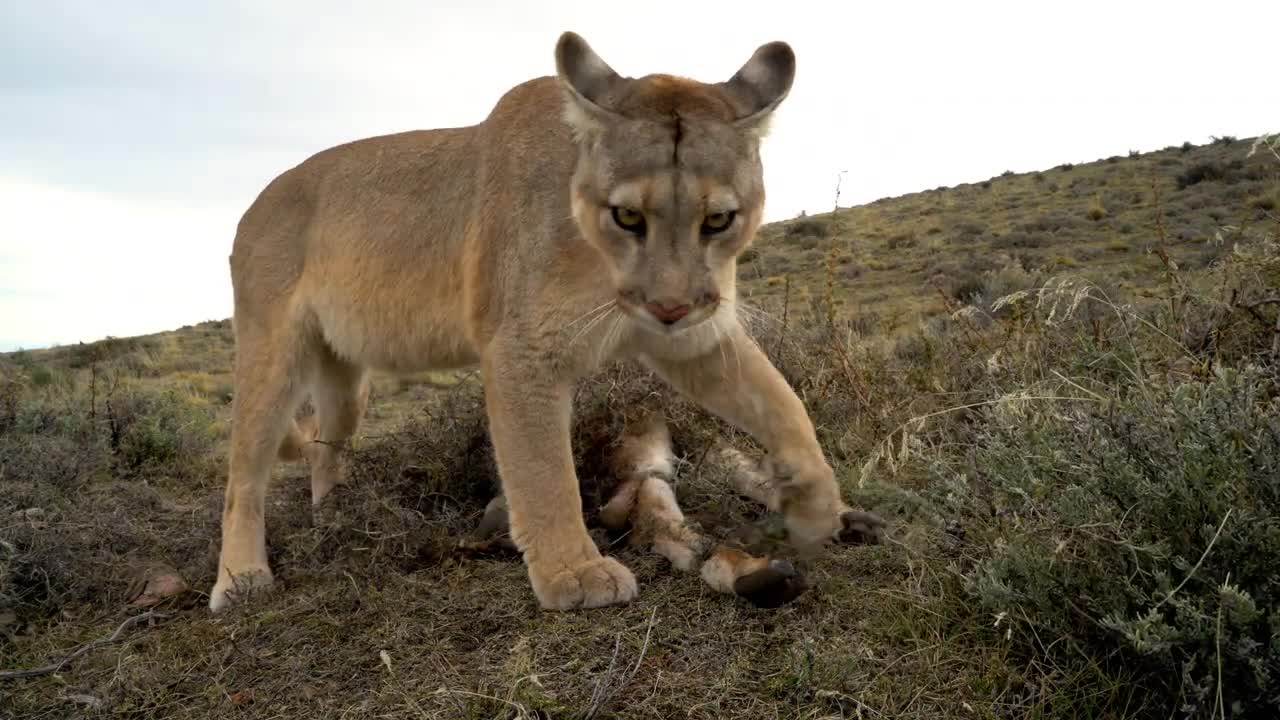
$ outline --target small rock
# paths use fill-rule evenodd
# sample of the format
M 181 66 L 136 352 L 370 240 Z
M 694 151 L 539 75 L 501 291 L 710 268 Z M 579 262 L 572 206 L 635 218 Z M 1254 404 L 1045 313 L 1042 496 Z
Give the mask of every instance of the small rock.
M 139 607 L 146 607 L 158 604 L 166 599 L 183 594 L 189 589 L 187 583 L 173 567 L 157 560 L 137 564 L 133 569 L 129 588 L 127 594 L 130 604 Z

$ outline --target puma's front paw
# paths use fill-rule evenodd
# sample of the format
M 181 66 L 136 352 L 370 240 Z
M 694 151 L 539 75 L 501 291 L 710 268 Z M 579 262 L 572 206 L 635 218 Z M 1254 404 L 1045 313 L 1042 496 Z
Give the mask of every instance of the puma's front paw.
M 841 513 L 840 517 L 842 526 L 838 533 L 837 540 L 842 543 L 857 544 L 880 544 L 883 539 L 883 533 L 887 523 L 879 516 L 873 513 L 853 510 L 849 509 Z
M 629 602 L 637 596 L 637 584 L 632 572 L 614 558 L 596 555 L 571 564 L 548 560 L 529 565 L 529 574 L 535 594 L 544 610 L 565 610 L 598 607 Z
M 836 538 L 843 527 L 840 511 L 844 508 L 831 468 L 824 462 L 815 462 L 804 465 L 795 465 L 775 461 L 772 465 L 772 474 L 778 489 L 779 507 L 785 518 L 790 543 L 804 555 L 813 554 L 828 542 Z

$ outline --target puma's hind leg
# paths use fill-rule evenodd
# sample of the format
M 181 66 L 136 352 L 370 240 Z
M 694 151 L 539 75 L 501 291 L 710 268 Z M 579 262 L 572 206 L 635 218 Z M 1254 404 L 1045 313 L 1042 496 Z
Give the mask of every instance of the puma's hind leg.
M 311 466 L 312 505 L 318 507 L 334 488 L 347 482 L 345 456 L 351 438 L 355 433 L 367 407 L 370 388 L 366 370 L 339 358 L 325 346 L 318 354 L 311 401 L 315 407 L 314 424 L 314 438 L 304 446 L 304 453 Z

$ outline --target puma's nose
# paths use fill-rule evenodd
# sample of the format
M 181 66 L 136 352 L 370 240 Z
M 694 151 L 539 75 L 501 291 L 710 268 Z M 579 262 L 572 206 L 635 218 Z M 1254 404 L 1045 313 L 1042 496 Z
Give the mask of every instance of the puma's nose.
M 672 305 L 668 305 L 655 302 L 648 302 L 644 306 L 653 316 L 666 325 L 674 324 L 684 317 L 689 313 L 691 308 L 688 304 Z

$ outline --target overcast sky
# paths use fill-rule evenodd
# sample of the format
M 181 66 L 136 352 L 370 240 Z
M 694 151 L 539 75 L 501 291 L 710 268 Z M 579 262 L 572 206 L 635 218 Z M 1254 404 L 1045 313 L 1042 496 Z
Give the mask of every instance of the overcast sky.
M 881 2 L 706 2 L 650 0 L 640 3 L 409 0 L 359 3 L 320 0 L 198 3 L 41 1 L 0 3 L 0 350 L 165 330 L 231 314 L 227 256 L 240 214 L 271 178 L 322 148 L 372 134 L 478 122 L 508 87 L 554 71 L 553 46 L 562 30 L 577 30 L 622 75 L 670 72 L 708 81 L 726 80 L 761 42 L 786 39 L 797 52 L 798 76 L 764 149 L 769 220 L 831 209 L 837 173 L 846 169 L 841 205 L 990 177 L 1007 169 L 1027 171 L 1228 134 L 1243 137 L 1280 129 L 1280 94 L 1274 86 L 1279 2 Z

